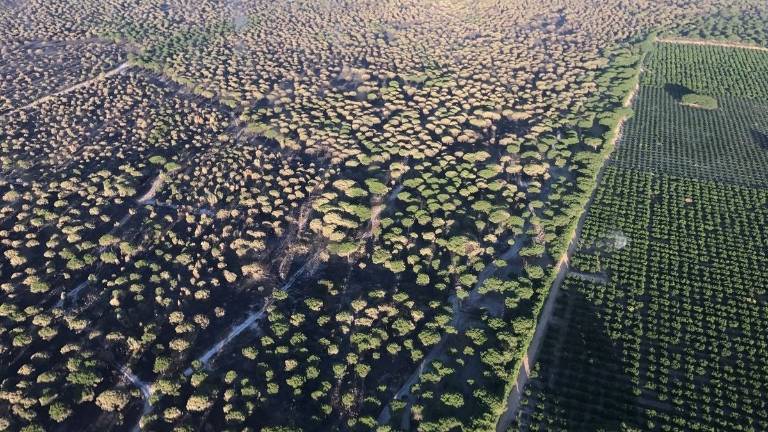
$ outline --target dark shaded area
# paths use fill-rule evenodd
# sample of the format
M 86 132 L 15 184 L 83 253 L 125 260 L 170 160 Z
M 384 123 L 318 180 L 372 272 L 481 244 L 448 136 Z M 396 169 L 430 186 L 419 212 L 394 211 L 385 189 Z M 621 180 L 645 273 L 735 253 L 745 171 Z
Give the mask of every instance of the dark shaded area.
M 606 320 L 598 315 L 596 306 L 585 298 L 583 294 L 571 291 L 569 295 L 573 310 L 571 319 L 566 330 L 565 343 L 570 347 L 562 352 L 560 363 L 561 367 L 556 371 L 551 381 L 557 403 L 563 410 L 568 430 L 580 431 L 599 430 L 619 430 L 621 424 L 633 417 L 635 403 L 630 378 L 624 372 L 624 362 L 619 349 L 605 332 L 603 322 Z M 574 386 L 574 379 L 578 381 L 579 386 Z
M 669 83 L 664 85 L 664 90 L 668 93 L 674 98 L 676 102 L 680 102 L 685 95 L 694 93 L 693 90 L 679 84 Z
M 750 132 L 753 140 L 757 143 L 759 147 L 765 150 L 768 150 L 768 134 L 755 129 L 752 129 Z
M 546 337 L 540 373 L 531 383 L 540 388 L 533 392 L 539 394 L 544 404 L 544 418 L 556 419 L 557 426 L 569 431 L 614 431 L 622 429 L 622 425 L 638 424 L 637 400 L 633 395 L 633 388 L 630 378 L 625 372 L 626 362 L 621 349 L 607 334 L 604 327 L 605 317 L 600 315 L 598 306 L 586 298 L 579 288 L 590 288 L 589 284 L 576 283 L 569 289 L 563 291 L 559 300 L 559 317 L 550 328 Z M 512 429 L 521 431 L 536 430 L 534 412 L 543 408 L 534 406 L 523 407 L 523 415 Z

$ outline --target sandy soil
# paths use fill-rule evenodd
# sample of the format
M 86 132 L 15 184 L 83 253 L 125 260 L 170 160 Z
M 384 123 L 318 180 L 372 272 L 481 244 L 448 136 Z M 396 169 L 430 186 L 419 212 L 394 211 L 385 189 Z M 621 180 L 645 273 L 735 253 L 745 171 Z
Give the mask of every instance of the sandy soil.
M 160 173 L 153 181 L 149 190 L 136 201 L 140 204 L 144 204 L 147 203 L 154 198 L 157 192 L 162 186 L 164 182 L 164 176 Z
M 746 43 L 728 41 L 706 40 L 681 38 L 669 37 L 657 38 L 655 42 L 661 43 L 665 43 L 687 45 L 694 45 L 711 46 L 733 48 L 749 49 L 768 52 L 768 48 Z
M 124 378 L 140 390 L 144 402 L 143 405 L 143 409 L 141 414 L 136 421 L 136 423 L 130 432 L 139 432 L 141 429 L 141 419 L 153 411 L 153 407 L 150 400 L 153 391 L 151 385 L 143 381 L 139 378 L 126 366 L 121 366 L 119 369 Z

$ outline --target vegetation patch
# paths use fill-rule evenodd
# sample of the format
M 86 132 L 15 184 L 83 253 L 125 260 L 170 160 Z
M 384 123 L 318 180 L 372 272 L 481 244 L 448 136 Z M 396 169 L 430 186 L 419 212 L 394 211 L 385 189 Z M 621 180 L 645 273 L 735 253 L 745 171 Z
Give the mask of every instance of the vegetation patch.
M 694 108 L 697 108 L 709 110 L 713 110 L 718 108 L 718 103 L 716 98 L 710 96 L 691 93 L 691 94 L 682 95 L 681 104 Z

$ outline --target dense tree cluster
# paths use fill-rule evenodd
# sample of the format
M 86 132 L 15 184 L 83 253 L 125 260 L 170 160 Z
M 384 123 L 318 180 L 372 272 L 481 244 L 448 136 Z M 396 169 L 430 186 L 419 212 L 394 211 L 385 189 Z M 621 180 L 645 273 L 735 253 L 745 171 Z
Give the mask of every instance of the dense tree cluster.
M 757 5 L 736 2 L 728 7 L 722 8 L 710 15 L 706 15 L 685 24 L 675 30 L 676 35 L 694 39 L 721 40 L 725 41 L 753 43 L 763 47 L 768 46 L 768 29 L 764 24 L 768 16 L 763 8 Z
M 110 70 L 126 59 L 125 51 L 112 43 L 96 40 L 86 40 L 73 42 L 38 42 L 0 47 L 0 114 L 19 108 L 43 96 L 60 91 Z

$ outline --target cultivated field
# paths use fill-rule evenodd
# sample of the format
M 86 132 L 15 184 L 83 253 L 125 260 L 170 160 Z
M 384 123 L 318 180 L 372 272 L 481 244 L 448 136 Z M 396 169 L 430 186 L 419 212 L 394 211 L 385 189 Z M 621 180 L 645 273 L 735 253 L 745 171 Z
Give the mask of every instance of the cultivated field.
M 609 162 L 588 215 L 568 277 L 563 284 L 549 331 L 514 430 L 765 430 L 768 426 L 768 413 L 764 394 L 768 382 L 766 346 L 768 333 L 768 292 L 764 281 L 768 275 L 768 186 L 765 175 L 768 153 L 766 142 L 768 106 L 762 96 L 766 86 L 760 75 L 747 75 L 740 64 L 766 65 L 768 54 L 761 50 L 661 43 L 648 56 L 634 116 L 629 122 L 616 154 Z M 715 97 L 720 107 L 710 110 L 680 105 L 680 93 L 694 91 Z

